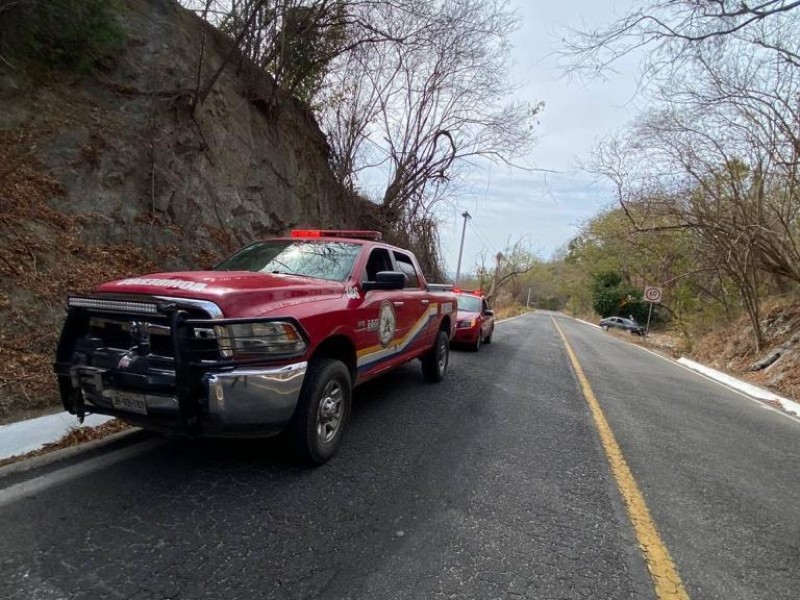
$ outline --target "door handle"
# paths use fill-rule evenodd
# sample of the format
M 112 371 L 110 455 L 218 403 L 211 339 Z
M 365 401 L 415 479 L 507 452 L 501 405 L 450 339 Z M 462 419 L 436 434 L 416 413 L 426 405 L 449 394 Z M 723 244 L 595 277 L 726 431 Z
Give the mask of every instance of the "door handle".
M 421 303 L 425 305 L 429 304 L 429 300 L 425 299 L 423 299 L 422 298 Z
M 404 302 L 400 301 L 394 301 L 393 304 L 396 307 L 402 307 L 404 304 Z

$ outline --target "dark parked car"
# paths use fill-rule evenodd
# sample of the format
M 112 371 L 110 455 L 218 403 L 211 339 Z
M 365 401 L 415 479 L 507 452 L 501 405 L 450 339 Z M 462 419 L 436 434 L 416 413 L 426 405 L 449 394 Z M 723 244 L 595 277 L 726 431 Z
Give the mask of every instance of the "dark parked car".
M 621 317 L 607 317 L 600 321 L 599 325 L 603 330 L 608 331 L 609 328 L 617 328 L 627 330 L 632 334 L 641 336 L 645 335 L 645 328 L 643 327 L 633 320 Z

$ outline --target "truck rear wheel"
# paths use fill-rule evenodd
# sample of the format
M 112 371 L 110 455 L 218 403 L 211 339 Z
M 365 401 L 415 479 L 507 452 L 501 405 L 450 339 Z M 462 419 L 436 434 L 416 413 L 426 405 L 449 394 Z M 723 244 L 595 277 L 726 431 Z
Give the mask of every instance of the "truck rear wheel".
M 433 382 L 438 382 L 442 381 L 446 373 L 449 361 L 449 340 L 446 332 L 439 330 L 433 346 L 422 358 L 422 366 L 423 376 L 426 381 Z
M 319 465 L 330 459 L 338 450 L 350 415 L 352 392 L 352 388 L 349 371 L 341 361 L 327 358 L 313 360 L 308 370 L 301 391 L 296 411 L 290 426 L 289 437 L 294 452 L 303 462 Z

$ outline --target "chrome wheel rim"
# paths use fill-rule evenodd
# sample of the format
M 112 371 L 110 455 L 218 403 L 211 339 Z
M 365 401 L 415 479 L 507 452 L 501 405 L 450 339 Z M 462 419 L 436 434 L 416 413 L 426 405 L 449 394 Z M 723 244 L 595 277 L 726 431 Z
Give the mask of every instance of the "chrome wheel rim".
M 332 380 L 327 383 L 323 391 L 318 407 L 316 422 L 316 429 L 318 440 L 323 444 L 328 443 L 333 440 L 340 428 L 342 421 L 344 405 L 343 399 L 344 395 L 342 387 L 337 382 Z

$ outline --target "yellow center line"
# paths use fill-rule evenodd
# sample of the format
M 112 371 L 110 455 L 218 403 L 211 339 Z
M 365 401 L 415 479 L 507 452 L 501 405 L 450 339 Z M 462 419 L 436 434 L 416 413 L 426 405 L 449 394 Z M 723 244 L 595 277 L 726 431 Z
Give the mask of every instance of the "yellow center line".
M 561 337 L 574 370 L 590 409 L 612 472 L 625 503 L 627 512 L 654 584 L 656 596 L 661 600 L 690 600 L 674 563 L 659 533 L 641 492 L 637 484 L 576 355 L 555 319 L 551 317 L 554 325 Z

